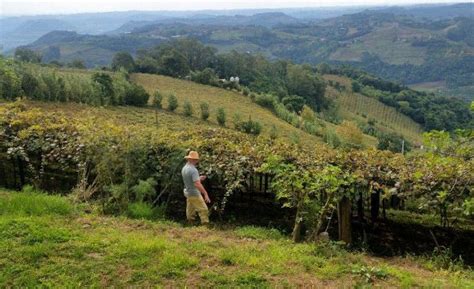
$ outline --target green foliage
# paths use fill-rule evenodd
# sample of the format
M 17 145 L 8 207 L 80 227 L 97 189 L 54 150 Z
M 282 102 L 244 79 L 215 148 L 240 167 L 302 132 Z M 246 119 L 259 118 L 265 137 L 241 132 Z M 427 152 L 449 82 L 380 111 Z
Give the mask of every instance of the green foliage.
M 291 95 L 293 96 L 287 96 L 282 98 L 282 103 L 291 111 L 296 112 L 298 113 L 302 111 L 302 110 L 305 105 L 306 101 L 303 97 L 295 95 Z
M 163 206 L 154 208 L 151 204 L 143 202 L 132 202 L 134 203 L 129 203 L 127 208 L 126 215 L 130 218 L 134 219 L 138 219 L 155 220 L 164 219 L 165 215 L 165 207 Z
M 205 69 L 201 71 L 191 72 L 191 80 L 198 83 L 209 85 L 217 86 L 219 85 L 218 81 L 218 77 L 214 70 L 211 68 L 205 68 Z
M 70 215 L 74 213 L 75 209 L 67 200 L 60 196 L 48 195 L 42 191 L 36 190 L 31 186 L 25 186 L 21 192 L 12 193 L 5 197 L 0 197 L 0 215 L 20 215 L 31 216 L 54 215 Z
M 15 49 L 14 56 L 15 59 L 22 62 L 39 63 L 41 62 L 41 58 L 42 58 L 40 54 L 28 48 L 22 47 Z
M 354 80 L 353 80 L 351 84 L 352 91 L 356 93 L 357 93 L 361 91 L 361 86 L 359 82 Z
M 251 92 L 249 88 L 248 87 L 244 87 L 243 89 L 242 87 L 242 92 L 244 96 L 249 96 Z
M 162 104 L 163 96 L 160 92 L 160 91 L 157 90 L 153 95 L 152 102 L 152 106 L 156 108 L 160 109 L 162 108 Z
M 358 275 L 367 283 L 373 283 L 377 280 L 380 279 L 384 279 L 388 278 L 389 274 L 384 270 L 382 268 L 374 267 L 360 266 L 352 270 L 352 274 Z
M 377 148 L 381 150 L 389 150 L 393 152 L 402 152 L 402 147 L 405 153 L 411 150 L 411 144 L 407 141 L 401 136 L 394 133 L 382 133 L 380 132 L 376 134 L 379 141 Z
M 249 117 L 247 121 L 241 121 L 240 118 L 234 120 L 234 124 L 236 129 L 245 133 L 255 135 L 259 135 L 262 129 L 262 125 L 257 121 L 253 121 L 249 115 Z
M 179 106 L 178 101 L 175 95 L 174 94 L 170 94 L 168 97 L 168 110 L 172 112 L 176 110 L 178 107 Z
M 183 105 L 183 107 L 184 115 L 189 117 L 193 115 L 193 109 L 191 103 L 189 101 L 185 101 Z
M 290 110 L 299 112 L 305 103 L 318 110 L 326 108 L 330 101 L 325 98 L 325 83 L 318 75 L 316 69 L 306 65 L 292 64 L 284 61 L 272 62 L 262 56 L 255 56 L 248 54 L 241 54 L 235 51 L 224 54 L 217 54 L 215 49 L 204 45 L 196 40 L 183 38 L 178 40 L 169 42 L 147 50 L 139 51 L 137 62 L 139 67 L 139 71 L 149 73 L 159 73 L 176 77 L 184 77 L 189 75 L 191 80 L 199 83 L 217 86 L 232 90 L 240 90 L 240 83 L 246 87 L 242 91 L 244 95 L 249 95 L 264 107 L 273 108 L 272 102 L 267 94 L 279 95 L 279 100 L 285 97 L 285 104 Z M 250 89 L 263 95 L 255 97 L 250 93 Z M 237 76 L 240 81 L 230 81 Z M 225 79 L 219 83 L 219 78 Z
M 157 184 L 157 182 L 152 178 L 150 178 L 146 180 L 139 180 L 138 184 L 132 187 L 131 191 L 135 194 L 135 198 L 134 198 L 136 202 L 142 202 L 146 199 L 151 197 L 155 195 L 155 188 Z
M 97 84 L 97 89 L 98 87 L 100 98 L 100 105 L 112 103 L 112 99 L 114 98 L 114 91 L 112 78 L 109 74 L 105 73 L 97 72 L 91 76 L 93 83 Z
M 276 98 L 272 95 L 268 94 L 261 94 L 257 95 L 254 102 L 263 107 L 271 109 L 274 109 L 275 103 L 277 102 Z
M 18 97 L 22 95 L 21 86 L 21 79 L 14 70 L 10 61 L 5 61 L 0 58 L 0 97 L 9 100 L 13 100 Z
M 117 71 L 121 69 L 122 68 L 126 70 L 128 72 L 133 72 L 135 69 L 136 65 L 134 60 L 132 56 L 127 52 L 123 51 L 121 52 L 117 52 L 113 57 L 111 66 L 113 70 Z
M 219 125 L 221 126 L 225 126 L 226 120 L 226 114 L 224 108 L 218 108 L 217 111 L 216 115 L 216 119 Z
M 150 97 L 149 95 L 143 87 L 133 83 L 132 82 L 126 91 L 123 101 L 125 105 L 140 106 L 146 106 Z
M 468 106 L 465 102 L 459 99 L 455 99 L 441 96 L 436 96 L 430 93 L 412 90 L 395 83 L 378 78 L 356 69 L 345 66 L 334 71 L 336 74 L 348 76 L 353 79 L 353 84 L 357 83 L 356 90 L 367 96 L 375 98 L 387 105 L 395 108 L 423 126 L 427 130 L 442 130 L 453 131 L 459 128 L 467 128 L 471 126 L 473 119 Z
M 207 102 L 201 102 L 200 105 L 201 119 L 205 121 L 208 120 L 209 116 L 210 116 L 209 105 Z

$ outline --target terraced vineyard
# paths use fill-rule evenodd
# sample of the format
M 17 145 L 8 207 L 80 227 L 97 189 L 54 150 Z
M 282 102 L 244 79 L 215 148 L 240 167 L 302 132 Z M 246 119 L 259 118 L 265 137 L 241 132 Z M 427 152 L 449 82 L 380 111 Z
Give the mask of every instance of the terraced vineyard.
M 373 119 L 377 121 L 376 125 L 380 130 L 388 132 L 394 132 L 402 135 L 411 141 L 419 143 L 421 140 L 421 135 L 423 131 L 420 125 L 407 116 L 399 112 L 394 108 L 386 105 L 375 99 L 351 91 L 351 80 L 345 77 L 334 75 L 324 75 L 325 79 L 337 82 L 345 86 L 347 90 L 340 92 L 332 88 L 328 88 L 328 95 L 337 100 L 342 115 L 345 118 L 353 119 L 360 122 L 366 123 L 368 120 Z

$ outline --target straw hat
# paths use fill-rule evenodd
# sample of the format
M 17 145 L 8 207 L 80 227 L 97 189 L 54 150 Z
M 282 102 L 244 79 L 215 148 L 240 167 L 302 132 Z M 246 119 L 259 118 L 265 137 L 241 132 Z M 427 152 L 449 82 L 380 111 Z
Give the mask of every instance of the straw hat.
M 183 157 L 186 159 L 190 159 L 199 160 L 199 156 L 198 152 L 194 151 L 190 151 L 187 156 Z

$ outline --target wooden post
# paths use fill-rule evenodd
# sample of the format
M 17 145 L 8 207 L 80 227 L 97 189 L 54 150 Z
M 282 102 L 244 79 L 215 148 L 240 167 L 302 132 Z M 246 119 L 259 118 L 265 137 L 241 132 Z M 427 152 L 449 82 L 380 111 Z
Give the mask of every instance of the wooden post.
M 371 216 L 372 222 L 375 222 L 377 219 L 379 215 L 380 201 L 380 193 L 378 189 L 375 189 L 371 194 Z
M 338 223 L 339 239 L 343 241 L 347 244 L 351 244 L 352 240 L 351 231 L 351 203 L 349 199 L 345 196 L 344 196 L 338 204 Z

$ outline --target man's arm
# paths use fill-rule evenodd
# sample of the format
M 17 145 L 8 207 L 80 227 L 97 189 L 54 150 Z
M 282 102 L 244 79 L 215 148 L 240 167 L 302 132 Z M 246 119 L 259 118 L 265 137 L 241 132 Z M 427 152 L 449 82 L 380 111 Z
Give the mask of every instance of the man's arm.
M 202 186 L 201 180 L 198 180 L 194 182 L 195 187 L 199 190 L 204 197 L 204 199 L 206 203 L 210 203 L 211 201 L 206 190 L 203 185 Z

